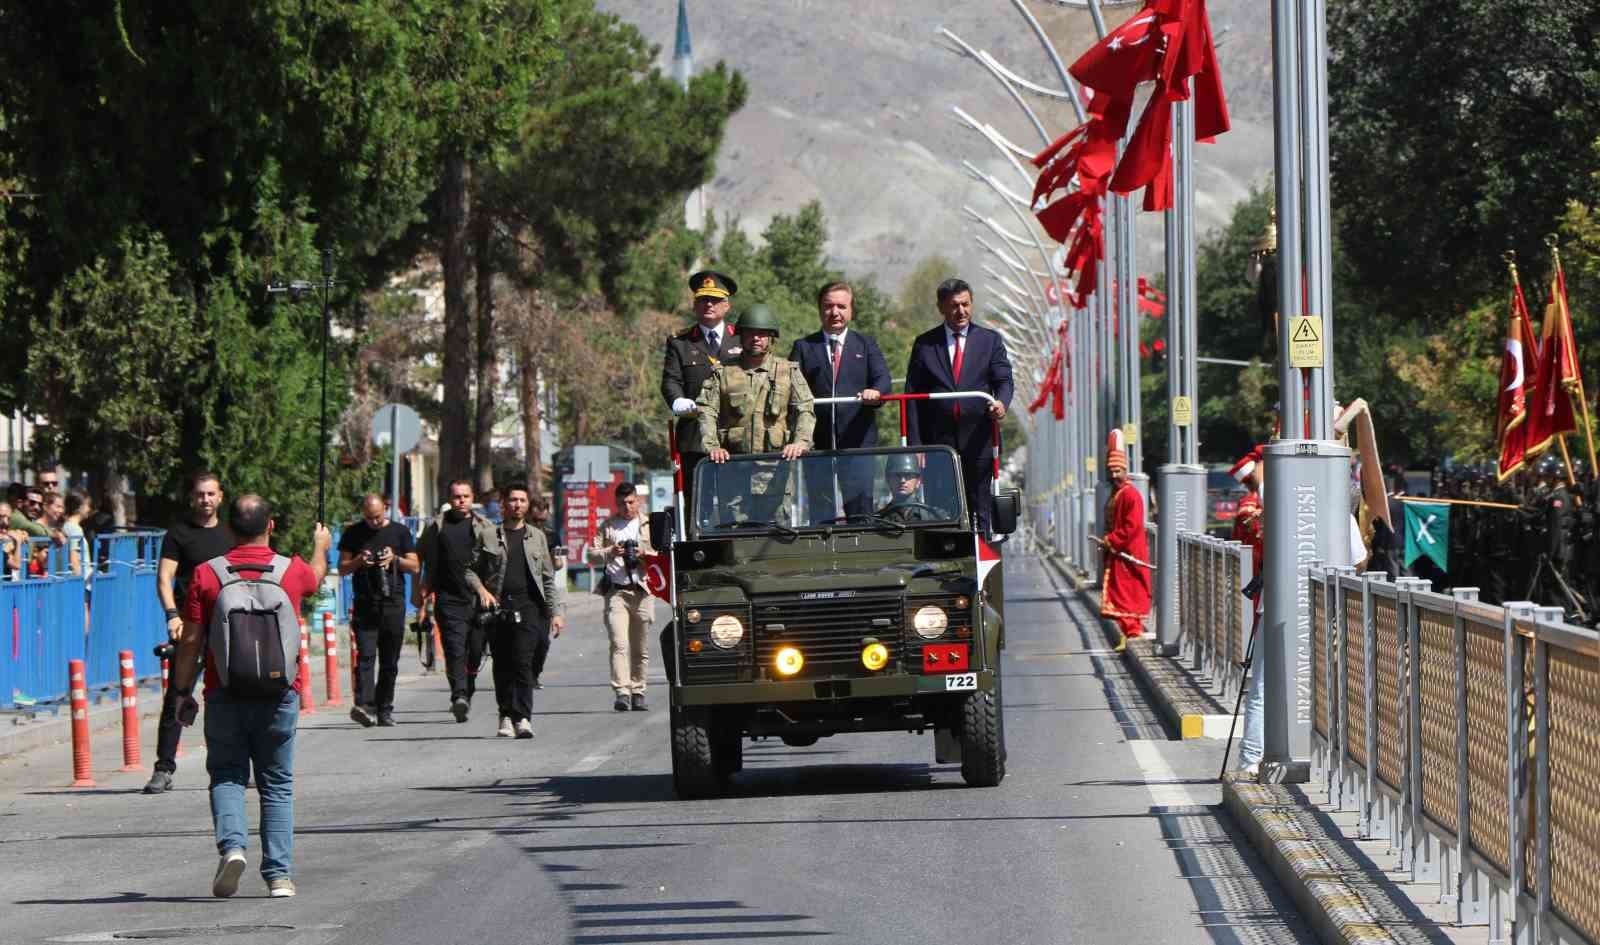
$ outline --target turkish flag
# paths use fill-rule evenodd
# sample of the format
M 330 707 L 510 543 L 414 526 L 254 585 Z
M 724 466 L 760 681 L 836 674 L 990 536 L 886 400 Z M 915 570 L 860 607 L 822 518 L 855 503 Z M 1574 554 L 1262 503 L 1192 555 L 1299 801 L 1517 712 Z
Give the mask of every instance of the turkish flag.
M 670 554 L 664 551 L 644 556 L 644 578 L 646 586 L 652 595 L 670 603 L 672 599 L 672 565 Z
M 1554 437 L 1577 431 L 1573 399 L 1581 387 L 1574 338 L 1567 304 L 1564 277 L 1558 265 L 1553 278 L 1536 357 L 1538 367 L 1529 408 L 1528 453 L 1536 453 L 1546 448 Z
M 1527 392 L 1534 380 L 1535 353 L 1537 346 L 1533 339 L 1526 305 L 1519 285 L 1514 283 L 1509 324 L 1503 347 L 1498 402 L 1497 439 L 1499 444 L 1498 479 L 1505 480 L 1524 465 L 1526 454 L 1528 426 L 1527 421 Z
M 1148 5 L 1095 44 L 1069 68 L 1070 74 L 1085 86 L 1116 98 L 1131 98 L 1137 84 L 1158 78 L 1164 46 L 1161 19 L 1156 10 Z

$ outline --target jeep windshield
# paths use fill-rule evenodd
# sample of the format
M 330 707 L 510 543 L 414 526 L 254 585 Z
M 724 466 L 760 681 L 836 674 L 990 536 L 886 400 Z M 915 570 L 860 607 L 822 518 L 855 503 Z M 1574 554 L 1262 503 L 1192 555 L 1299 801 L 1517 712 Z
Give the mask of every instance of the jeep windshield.
M 894 449 L 809 453 L 798 460 L 785 461 L 777 454 L 736 455 L 722 465 L 703 460 L 696 468 L 693 523 L 698 535 L 722 537 L 771 531 L 783 533 L 807 529 L 882 529 L 896 532 L 925 525 L 963 522 L 964 500 L 954 456 L 948 449 Z

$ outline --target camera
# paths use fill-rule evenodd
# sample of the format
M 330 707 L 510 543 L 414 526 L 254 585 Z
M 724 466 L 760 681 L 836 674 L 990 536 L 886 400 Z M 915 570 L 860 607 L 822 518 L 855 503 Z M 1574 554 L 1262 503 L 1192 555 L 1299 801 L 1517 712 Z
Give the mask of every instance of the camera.
M 637 570 L 639 563 L 639 542 L 634 539 L 628 539 L 620 542 L 624 565 L 629 572 Z
M 387 601 L 391 596 L 392 590 L 387 567 L 379 563 L 379 550 L 369 548 L 361 551 L 361 557 L 365 567 L 363 574 L 367 591 L 382 600 Z
M 154 655 L 159 659 L 168 660 L 172 658 L 176 652 L 176 647 L 174 643 L 169 640 L 156 645 L 153 649 Z

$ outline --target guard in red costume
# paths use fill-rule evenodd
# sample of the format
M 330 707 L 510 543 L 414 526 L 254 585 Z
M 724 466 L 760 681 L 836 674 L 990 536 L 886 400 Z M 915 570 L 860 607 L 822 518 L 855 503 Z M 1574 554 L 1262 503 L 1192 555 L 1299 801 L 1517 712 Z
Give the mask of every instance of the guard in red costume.
M 1122 445 L 1121 431 L 1113 430 L 1108 441 L 1106 465 L 1112 488 L 1104 518 L 1107 528 L 1102 545 L 1104 565 L 1101 614 L 1116 621 L 1123 638 L 1115 648 L 1121 652 L 1127 640 L 1143 635 L 1145 620 L 1151 611 L 1152 585 L 1145 521 L 1144 498 L 1128 479 L 1128 460 Z

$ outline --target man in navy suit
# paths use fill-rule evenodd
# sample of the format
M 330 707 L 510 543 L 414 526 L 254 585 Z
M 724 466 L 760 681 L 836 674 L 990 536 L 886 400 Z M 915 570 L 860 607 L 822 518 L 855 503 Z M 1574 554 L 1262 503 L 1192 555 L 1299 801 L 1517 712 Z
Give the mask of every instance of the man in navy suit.
M 814 397 L 859 397 L 863 406 L 856 404 L 818 405 L 813 440 L 815 450 L 855 449 L 877 446 L 876 407 L 882 394 L 891 389 L 892 379 L 880 349 L 872 337 L 847 328 L 853 317 L 853 291 L 846 282 L 828 282 L 817 293 L 821 330 L 795 341 L 788 359 L 798 363 Z M 859 457 L 841 462 L 838 476 L 844 515 L 863 515 L 872 512 L 873 463 Z M 810 520 L 816 522 L 833 515 L 833 482 L 809 482 Z
M 999 333 L 972 323 L 972 290 L 963 280 L 952 278 L 939 285 L 936 299 L 944 322 L 914 339 L 904 384 L 907 393 L 978 391 L 990 394 L 995 400 L 986 404 L 979 399 L 909 401 L 908 438 L 912 445 L 948 445 L 959 453 L 968 507 L 983 532 L 991 530 L 994 427 L 1002 420 L 1013 396 L 1012 369 Z

